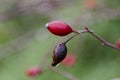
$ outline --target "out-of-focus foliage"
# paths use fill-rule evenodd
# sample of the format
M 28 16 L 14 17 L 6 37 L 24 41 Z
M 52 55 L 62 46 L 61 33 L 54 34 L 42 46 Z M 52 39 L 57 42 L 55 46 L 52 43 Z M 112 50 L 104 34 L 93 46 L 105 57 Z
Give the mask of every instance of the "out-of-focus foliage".
M 45 1 L 43 0 L 18 0 L 20 1 L 14 0 L 1 0 L 0 3 L 0 80 L 30 80 L 30 79 L 26 74 L 26 70 L 30 67 L 39 64 L 42 58 L 45 54 L 49 52 L 48 58 L 46 60 L 46 65 L 42 67 L 46 69 L 49 64 L 50 66 L 52 61 L 51 59 L 52 51 L 56 44 L 59 42 L 65 41 L 66 39 L 72 35 L 72 34 L 69 35 L 65 37 L 58 37 L 49 33 L 45 27 L 46 23 L 53 20 L 62 20 L 66 22 L 71 25 L 74 29 L 78 30 L 83 29 L 84 26 L 88 26 L 92 29 L 98 34 L 106 40 L 114 44 L 120 37 L 120 11 L 119 0 L 47 0 L 41 4 L 40 1 Z M 73 53 L 78 55 L 77 61 L 76 65 L 70 68 L 66 67 L 62 65 L 57 66 L 63 70 L 67 71 L 77 77 L 81 80 L 112 80 L 115 78 L 120 78 L 120 52 L 105 46 L 102 46 L 100 42 L 92 36 L 89 34 L 82 34 L 76 37 L 67 44 L 68 49 L 68 53 Z M 68 80 L 68 79 L 61 75 L 53 71 L 48 69 L 43 72 L 43 74 L 37 77 L 36 80 Z

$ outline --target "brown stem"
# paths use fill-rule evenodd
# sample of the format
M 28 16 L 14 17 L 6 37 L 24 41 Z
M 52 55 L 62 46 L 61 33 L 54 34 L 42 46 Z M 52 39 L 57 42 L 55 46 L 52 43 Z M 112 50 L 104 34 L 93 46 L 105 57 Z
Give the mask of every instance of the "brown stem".
M 85 31 L 89 33 L 97 39 L 104 44 L 104 45 L 117 50 L 120 51 L 120 48 L 115 45 L 108 42 L 98 35 L 87 27 L 85 27 Z M 78 33 L 79 33 L 79 32 L 78 31 Z
M 52 70 L 62 75 L 70 80 L 81 80 L 71 74 L 67 72 L 66 72 L 63 70 L 56 68 L 51 68 Z
M 75 34 L 69 38 L 64 42 L 63 43 L 65 44 L 78 35 L 82 33 L 88 32 L 85 30 L 81 30 L 79 31 L 73 31 Z
M 69 38 L 64 42 L 63 43 L 65 44 L 75 37 L 76 36 L 80 34 L 77 33 L 75 34 Z

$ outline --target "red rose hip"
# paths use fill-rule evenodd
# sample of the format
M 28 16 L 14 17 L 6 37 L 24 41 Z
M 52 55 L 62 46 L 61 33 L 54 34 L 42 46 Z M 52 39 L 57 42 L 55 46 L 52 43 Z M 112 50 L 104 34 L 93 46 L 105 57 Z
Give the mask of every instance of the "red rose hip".
M 27 70 L 27 75 L 30 77 L 35 77 L 41 74 L 42 73 L 42 69 L 38 67 L 32 67 Z
M 71 67 L 75 65 L 77 61 L 77 58 L 75 54 L 68 54 L 64 60 L 63 59 L 62 64 L 68 67 Z
M 116 46 L 118 46 L 120 49 L 120 38 L 118 41 L 117 39 Z
M 72 32 L 73 32 L 72 28 L 67 24 L 65 22 L 59 21 L 54 21 L 47 23 L 46 26 L 49 31 L 55 35 L 60 36 L 65 36 L 71 33 Z

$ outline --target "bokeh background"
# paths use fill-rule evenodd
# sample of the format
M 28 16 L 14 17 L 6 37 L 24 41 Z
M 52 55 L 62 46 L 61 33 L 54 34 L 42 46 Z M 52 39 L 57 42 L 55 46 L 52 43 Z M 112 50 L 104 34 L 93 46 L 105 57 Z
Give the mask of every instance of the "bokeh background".
M 51 64 L 52 60 L 51 56 L 54 48 L 57 43 L 64 41 L 73 34 L 63 37 L 59 37 L 52 34 L 45 28 L 45 24 L 48 22 L 55 20 L 60 20 L 64 21 L 69 24 L 76 30 L 80 30 L 84 28 L 84 26 L 88 26 L 98 34 L 106 40 L 116 45 L 116 41 L 120 38 L 120 0 L 0 0 L 0 80 L 32 80 L 31 78 L 26 75 L 26 70 L 31 67 L 40 64 L 41 60 L 44 56 L 48 56 L 47 57 L 41 65 L 45 71 L 35 79 L 38 80 L 70 80 L 68 79 L 62 75 L 52 70 L 46 68 Z M 75 76 L 81 80 L 120 80 L 120 51 L 118 51 L 108 47 L 102 46 L 100 42 L 92 36 L 89 34 L 81 34 L 73 39 L 67 44 L 68 50 L 68 54 L 71 53 L 77 55 L 77 60 L 75 65 L 71 67 L 63 66 L 65 65 L 60 64 L 59 68 Z

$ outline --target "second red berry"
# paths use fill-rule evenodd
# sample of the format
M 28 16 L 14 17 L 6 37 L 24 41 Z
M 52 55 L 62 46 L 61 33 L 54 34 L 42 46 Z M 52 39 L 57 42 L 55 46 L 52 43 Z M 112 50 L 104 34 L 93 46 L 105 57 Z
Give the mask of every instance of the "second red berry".
M 120 38 L 116 43 L 116 44 L 120 49 Z
M 34 66 L 36 67 L 32 67 L 27 70 L 27 75 L 30 77 L 35 77 L 41 74 L 42 73 L 42 69 L 38 67 Z

